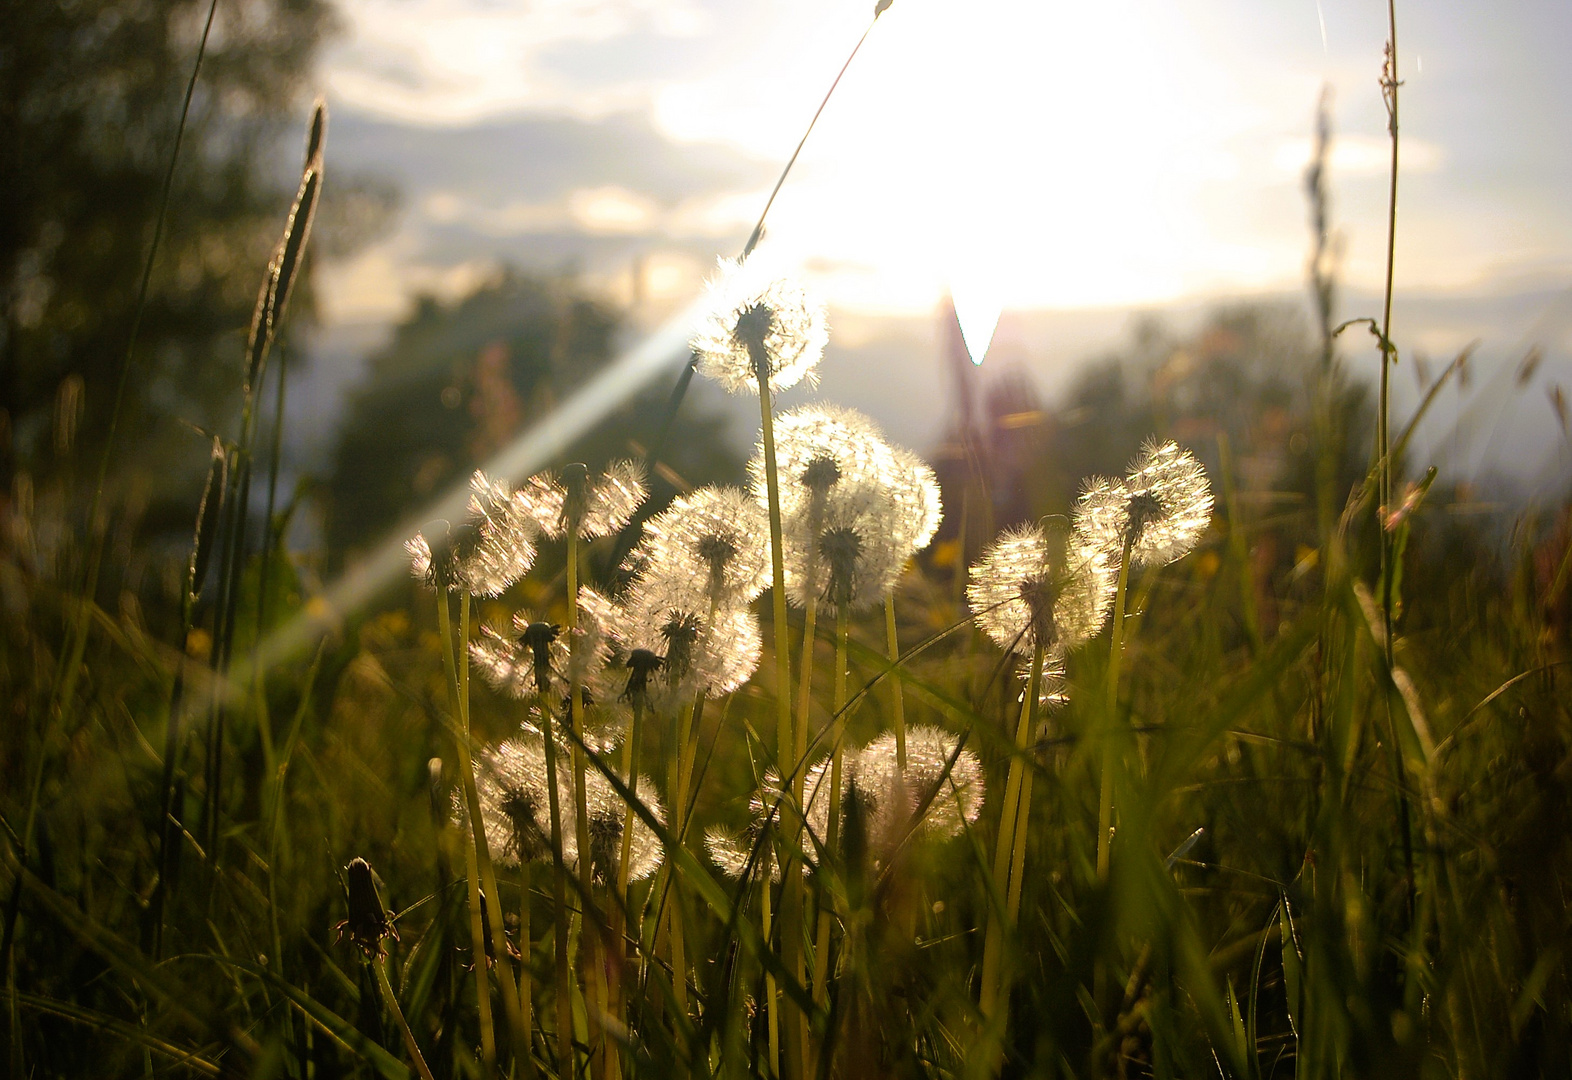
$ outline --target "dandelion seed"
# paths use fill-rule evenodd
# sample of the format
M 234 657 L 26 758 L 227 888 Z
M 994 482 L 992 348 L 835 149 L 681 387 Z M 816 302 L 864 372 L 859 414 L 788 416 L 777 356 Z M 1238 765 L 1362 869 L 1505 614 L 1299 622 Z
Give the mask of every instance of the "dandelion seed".
M 1074 529 L 1085 545 L 1100 547 L 1116 566 L 1125 544 L 1129 544 L 1131 566 L 1162 566 L 1177 560 L 1193 549 L 1210 522 L 1214 501 L 1202 464 L 1175 442 L 1158 443 L 1149 439 L 1131 465 L 1129 475 L 1122 482 L 1099 477 L 1088 481 L 1077 504 Z
M 544 860 L 550 856 L 549 797 L 543 740 L 539 733 L 527 729 L 523 736 L 484 750 L 476 760 L 476 785 L 488 846 L 500 863 L 512 866 L 528 860 Z M 616 880 L 626 804 L 599 769 L 584 774 L 591 866 L 597 880 L 604 883 Z M 658 838 L 641 817 L 634 817 L 630 879 L 641 880 L 656 871 L 664 855 Z M 558 772 L 558 794 L 564 862 L 576 869 L 578 862 L 576 809 L 573 794 L 573 777 L 565 771 Z M 657 821 L 664 823 L 664 811 L 647 777 L 638 778 L 639 797 Z M 462 824 L 466 818 L 462 799 L 454 795 L 455 818 Z
M 643 467 L 636 462 L 616 460 L 602 474 L 591 482 L 582 465 L 569 466 L 559 473 L 544 472 L 531 477 L 515 495 L 522 510 L 547 538 L 561 540 L 574 530 L 580 539 L 594 539 L 620 531 L 632 518 L 648 494 Z
M 897 762 L 896 740 L 892 733 L 878 737 L 850 760 L 851 783 L 863 812 L 869 847 L 884 857 L 910 833 L 919 840 L 943 840 L 959 835 L 965 824 L 976 820 L 982 808 L 984 793 L 982 766 L 976 754 L 967 748 L 957 752 L 957 737 L 938 728 L 920 725 L 909 728 L 906 737 L 906 767 L 902 771 Z M 920 821 L 913 820 L 926 802 Z
M 692 585 L 694 596 L 686 606 L 730 607 L 746 604 L 758 596 L 768 584 L 770 567 L 768 518 L 750 494 L 734 487 L 707 486 L 674 499 L 667 509 L 644 522 L 643 535 L 631 558 L 640 578 L 666 581 L 673 592 L 679 584 Z
M 1115 575 L 1103 550 L 1078 544 L 1061 552 L 1037 525 L 1009 529 L 999 536 L 970 570 L 967 597 L 977 625 L 1004 649 L 1030 656 L 1039 644 L 1046 650 L 1071 648 L 1095 635 L 1107 619 L 1114 597 Z
M 1043 710 L 1054 710 L 1063 706 L 1069 699 L 1067 689 L 1067 677 L 1064 652 L 1054 649 L 1045 652 L 1039 676 L 1039 704 Z M 1026 691 L 1024 687 L 1029 682 L 1030 668 L 1029 663 L 1017 673 L 1023 684 L 1023 688 L 1017 700 L 1024 701 Z
M 706 312 L 690 342 L 699 372 L 717 381 L 730 393 L 757 393 L 760 368 L 765 371 L 771 392 L 784 390 L 807 378 L 812 385 L 817 383 L 816 367 L 829 338 L 825 307 L 792 279 L 768 277 L 752 263 L 721 260 L 717 272 L 707 285 Z
M 446 522 L 407 541 L 405 547 L 410 556 L 413 576 L 431 588 L 461 588 L 479 597 L 498 596 L 527 573 L 536 555 L 535 541 L 540 528 L 525 511 L 516 493 L 505 482 L 489 479 L 479 470 L 472 476 L 468 520 L 451 528 Z

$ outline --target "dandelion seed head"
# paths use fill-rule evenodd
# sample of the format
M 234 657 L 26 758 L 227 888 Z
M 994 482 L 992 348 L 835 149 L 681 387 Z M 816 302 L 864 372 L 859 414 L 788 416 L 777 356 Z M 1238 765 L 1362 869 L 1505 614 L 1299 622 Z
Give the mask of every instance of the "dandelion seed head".
M 769 580 L 769 525 L 764 511 L 748 492 L 729 486 L 708 486 L 675 498 L 667 508 L 644 523 L 642 536 L 631 559 L 639 578 L 664 580 L 671 591 L 691 593 L 681 601 L 681 606 L 731 606 L 749 603 L 763 591 Z
M 625 652 L 642 651 L 662 659 L 659 671 L 649 674 L 645 688 L 649 706 L 664 714 L 692 701 L 698 692 L 714 698 L 738 689 L 756 670 L 762 654 L 762 638 L 757 617 L 744 606 L 717 607 L 695 594 L 691 582 L 671 575 L 647 576 L 633 583 L 622 609 L 622 619 L 615 632 Z
M 723 874 L 732 879 L 739 879 L 748 871 L 750 862 L 756 867 L 763 864 L 767 858 L 762 851 L 758 859 L 753 859 L 753 845 L 756 835 L 750 839 L 747 833 L 735 834 L 719 827 L 705 829 L 704 844 L 706 852 Z M 777 872 L 775 879 L 780 879 Z
M 776 453 L 782 521 L 783 556 L 789 600 L 801 607 L 818 598 L 859 608 L 877 602 L 891 590 L 937 509 L 937 493 L 924 490 L 912 456 L 891 449 L 872 422 L 852 410 L 810 405 L 782 415 L 775 422 Z M 767 483 L 762 449 L 750 463 L 756 498 L 764 503 Z
M 967 596 L 976 624 L 1004 649 L 1030 655 L 1039 643 L 1046 649 L 1072 647 L 1095 635 L 1109 616 L 1116 579 L 1104 552 L 1073 545 L 1061 554 L 1038 525 L 1008 529 L 991 544 L 980 561 L 970 569 Z
M 897 494 L 906 506 L 897 520 L 910 531 L 902 538 L 913 554 L 926 548 L 936 534 L 943 517 L 941 493 L 936 475 L 930 466 L 915 454 L 902 448 L 895 448 L 894 453 L 903 483 L 897 486 Z
M 476 759 L 476 788 L 488 844 L 494 858 L 506 865 L 518 865 L 521 860 L 540 860 L 550 856 L 549 786 L 547 780 L 544 743 L 539 733 L 527 729 L 525 735 L 484 750 Z M 593 767 L 584 774 L 591 866 L 597 880 L 604 882 L 616 879 L 626 805 L 603 774 Z M 560 759 L 556 775 L 564 861 L 575 869 L 578 865 L 577 826 L 572 774 Z M 634 815 L 629 876 L 634 880 L 644 879 L 657 869 L 664 854 L 659 839 L 639 815 Z M 658 822 L 665 822 L 664 810 L 648 778 L 641 777 L 637 786 L 638 796 Z M 455 819 L 462 824 L 466 819 L 462 795 L 454 793 Z M 559 754 L 568 749 L 559 743 Z
M 1204 468 L 1192 454 L 1173 441 L 1161 443 L 1149 439 L 1131 465 L 1125 484 L 1130 494 L 1131 563 L 1137 566 L 1163 566 L 1180 558 L 1192 550 L 1210 523 L 1214 502 Z
M 405 547 L 410 556 L 412 575 L 431 588 L 459 588 L 481 597 L 499 596 L 529 571 L 536 554 L 535 541 L 539 530 L 532 518 L 525 514 L 507 484 L 478 471 L 472 475 L 468 519 L 455 527 L 442 522 L 407 541 Z
M 957 752 L 957 736 L 937 728 L 917 724 L 906 731 L 906 768 L 900 770 L 894 733 L 884 734 L 864 747 L 851 759 L 851 782 L 865 811 L 868 836 L 873 849 L 886 854 L 910 832 L 918 839 L 941 840 L 959 835 L 966 823 L 975 822 L 982 808 L 984 792 L 982 766 L 976 754 L 967 748 Z M 926 801 L 921 819 L 913 826 L 913 819 Z
M 521 512 L 534 522 L 541 533 L 551 539 L 562 540 L 574 529 L 580 539 L 594 539 L 617 532 L 630 521 L 647 496 L 648 491 L 643 466 L 631 461 L 615 461 L 598 477 L 590 479 L 580 466 L 569 466 L 560 473 L 544 472 L 531 477 L 514 495 Z
M 827 316 L 823 305 L 794 280 L 770 277 L 753 263 L 723 260 L 708 284 L 705 303 L 707 312 L 690 341 L 699 371 L 732 393 L 757 393 L 761 365 L 772 393 L 784 390 L 807 378 L 811 385 L 817 383 L 816 368 L 828 340 Z

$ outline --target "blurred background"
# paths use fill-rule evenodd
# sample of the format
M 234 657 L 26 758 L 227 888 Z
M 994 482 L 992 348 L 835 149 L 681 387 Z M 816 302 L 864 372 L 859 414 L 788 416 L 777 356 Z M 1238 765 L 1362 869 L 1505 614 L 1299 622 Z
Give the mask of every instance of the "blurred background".
M 290 543 L 330 573 L 514 438 L 610 359 L 641 341 L 697 295 L 717 256 L 735 256 L 817 102 L 871 14 L 866 0 L 337 0 L 258 0 L 219 6 L 127 387 L 127 420 L 110 469 L 137 536 L 187 533 L 212 431 L 232 438 L 251 299 L 298 174 L 301 133 L 314 95 L 329 102 L 328 173 L 308 275 L 284 333 L 283 492 L 293 508 Z M 997 511 L 1006 520 L 1063 506 L 1084 471 L 1118 469 L 1152 417 L 1190 416 L 1182 436 L 1215 459 L 1217 431 L 1232 432 L 1247 492 L 1273 486 L 1303 425 L 1304 379 L 1320 348 L 1306 277 L 1312 234 L 1304 180 L 1322 102 L 1334 133 L 1327 172 L 1335 321 L 1378 314 L 1385 259 L 1387 122 L 1379 88 L 1384 9 L 1341 1 L 1070 4 L 899 0 L 868 39 L 777 201 L 760 255 L 804 274 L 831 305 L 833 335 L 819 393 L 872 414 L 894 438 L 943 463 L 971 442 L 992 447 Z M 1450 0 L 1402 11 L 1402 171 L 1396 269 L 1397 415 L 1406 416 L 1441 366 L 1472 345 L 1468 368 L 1422 426 L 1413 459 L 1437 464 L 1456 512 L 1487 515 L 1560 490 L 1568 462 L 1565 403 L 1572 339 L 1572 70 L 1556 61 L 1572 12 L 1548 0 L 1492 9 Z M 68 503 L 92 488 L 80 477 L 110 408 L 176 121 L 208 4 L 53 0 L 11 7 L 0 34 L 6 197 L 0 212 L 0 459 L 13 501 L 18 477 Z M 758 421 L 753 407 L 700 385 L 690 395 L 670 461 L 674 486 L 737 475 Z M 590 458 L 640 449 L 683 357 L 679 348 L 632 404 L 575 450 Z M 1377 370 L 1375 340 L 1356 327 L 1339 344 L 1356 388 Z M 973 335 L 1003 313 L 978 369 L 955 330 L 957 306 Z

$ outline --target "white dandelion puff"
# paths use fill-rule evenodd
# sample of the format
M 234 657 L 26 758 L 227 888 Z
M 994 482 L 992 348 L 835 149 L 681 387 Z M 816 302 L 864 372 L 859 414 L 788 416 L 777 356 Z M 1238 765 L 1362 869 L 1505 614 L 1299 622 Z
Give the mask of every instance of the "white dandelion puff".
M 479 597 L 499 596 L 529 571 L 536 554 L 535 542 L 540 529 L 508 485 L 477 470 L 472 477 L 468 519 L 454 527 L 444 522 L 406 541 L 405 548 L 410 555 L 412 575 L 431 588 L 461 588 Z
M 783 534 L 783 555 L 789 599 L 800 606 L 821 598 L 859 608 L 881 600 L 894 586 L 911 554 L 930 539 L 939 515 L 937 486 L 928 484 L 932 474 L 911 455 L 888 446 L 874 423 L 855 411 L 826 406 L 807 406 L 782 415 L 775 420 L 776 455 Z M 756 498 L 763 502 L 766 484 L 762 447 L 750 463 Z
M 1180 558 L 1192 550 L 1211 521 L 1213 498 L 1203 465 L 1175 442 L 1158 443 L 1149 439 L 1131 465 L 1129 475 L 1121 481 L 1096 476 L 1085 483 L 1075 511 L 1074 530 L 1084 546 L 1101 548 L 1116 566 L 1128 544 L 1131 566 L 1163 566 Z
M 705 486 L 674 499 L 667 509 L 645 521 L 642 536 L 631 557 L 641 579 L 667 581 L 674 592 L 682 584 L 695 594 L 692 606 L 709 605 L 726 607 L 746 604 L 756 598 L 768 585 L 770 566 L 768 518 L 751 494 L 732 486 Z
M 816 385 L 816 368 L 829 338 L 825 307 L 794 280 L 770 276 L 757 268 L 757 263 L 722 260 L 706 288 L 706 313 L 690 341 L 699 372 L 715 380 L 730 393 L 757 393 L 760 367 L 766 371 L 770 390 L 777 393 L 805 379 Z
M 851 782 L 871 850 L 885 857 L 910 834 L 916 840 L 945 840 L 959 835 L 966 824 L 978 820 L 984 797 L 983 770 L 978 756 L 969 749 L 957 749 L 958 737 L 935 727 L 916 725 L 906 731 L 906 769 L 898 766 L 896 738 L 892 733 L 878 737 L 850 759 Z
M 1106 621 L 1114 598 L 1115 576 L 1104 551 L 1074 546 L 1060 553 L 1038 525 L 1009 529 L 994 540 L 979 562 L 970 568 L 967 596 L 976 624 L 1004 649 L 1031 656 L 1036 647 L 1069 649 L 1095 635 Z
M 1131 560 L 1137 566 L 1162 566 L 1181 558 L 1193 548 L 1210 523 L 1214 501 L 1204 468 L 1191 453 L 1172 441 L 1160 444 L 1150 439 L 1132 463 L 1125 484 L 1130 494 Z
M 714 698 L 738 689 L 755 672 L 762 656 L 762 639 L 757 617 L 745 607 L 713 608 L 707 601 L 696 605 L 689 586 L 664 576 L 637 581 L 620 609 L 621 617 L 612 632 L 626 664 L 636 655 L 658 658 L 658 664 L 647 672 L 632 671 L 628 692 L 643 691 L 648 704 L 659 713 L 668 713 L 693 700 L 697 693 Z
M 766 828 L 776 831 L 796 828 L 797 816 L 791 805 L 792 795 L 785 787 L 778 772 L 771 767 L 764 774 L 761 785 L 749 798 L 749 824 L 740 832 L 731 832 L 721 828 L 710 828 L 705 835 L 706 851 L 723 873 L 733 878 L 742 876 L 751 858 L 756 866 L 764 861 L 763 853 L 755 860 L 751 852 Z M 832 763 L 827 757 L 809 768 L 804 776 L 805 826 L 801 841 L 804 860 L 801 868 L 806 875 L 817 862 L 819 846 L 826 842 L 829 817 L 829 777 Z M 772 880 L 781 881 L 780 864 L 772 859 Z M 843 796 L 851 775 L 843 770 L 842 781 Z
M 582 539 L 594 539 L 617 532 L 630 521 L 647 496 L 648 491 L 643 467 L 634 461 L 612 462 L 600 476 L 590 480 L 582 465 L 569 465 L 559 473 L 545 472 L 531 477 L 516 493 L 525 513 L 537 524 L 541 533 L 552 539 L 564 539 L 572 530 Z
M 910 532 L 902 538 L 913 554 L 926 548 L 935 536 L 943 518 L 941 492 L 934 470 L 913 452 L 895 447 L 894 453 L 903 483 L 897 488 L 899 496 L 907 505 L 899 520 Z
M 571 683 L 578 682 L 586 705 L 613 709 L 617 698 L 607 670 L 612 658 L 613 640 L 610 629 L 618 613 L 614 603 L 589 587 L 579 588 L 579 623 L 571 632 L 523 610 L 513 614 L 511 633 L 482 623 L 478 638 L 470 644 L 470 660 L 484 681 L 500 694 L 519 700 L 561 702 L 564 714 L 570 703 L 567 699 Z
M 476 787 L 489 849 L 503 865 L 516 865 L 521 861 L 550 857 L 549 791 L 542 737 L 527 729 L 524 735 L 483 751 L 476 759 Z M 597 768 L 585 773 L 586 800 L 591 866 L 597 881 L 616 880 L 626 805 L 613 786 Z M 564 862 L 576 869 L 579 857 L 572 771 L 558 767 L 557 784 Z M 629 878 L 638 881 L 653 874 L 664 856 L 659 839 L 640 816 L 634 817 Z M 657 821 L 664 823 L 664 811 L 649 779 L 639 777 L 639 797 Z M 456 820 L 465 821 L 463 802 L 456 794 L 454 799 Z

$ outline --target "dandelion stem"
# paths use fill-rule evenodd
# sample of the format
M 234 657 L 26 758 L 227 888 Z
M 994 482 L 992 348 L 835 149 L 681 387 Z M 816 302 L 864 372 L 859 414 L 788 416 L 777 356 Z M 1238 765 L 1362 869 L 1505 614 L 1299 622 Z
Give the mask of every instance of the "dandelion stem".
M 802 805 L 803 775 L 793 756 L 797 742 L 793 730 L 788 625 L 786 603 L 782 517 L 767 361 L 757 363 L 767 494 L 771 539 L 773 635 L 777 672 L 777 747 L 782 775 L 789 775 L 796 807 Z M 796 870 L 795 850 L 800 850 L 800 843 L 788 842 L 783 860 L 782 963 L 799 983 L 803 980 L 802 932 L 803 896 L 801 876 Z M 784 1006 L 785 1052 L 783 1075 L 789 1080 L 801 1080 L 805 1037 L 800 1009 L 790 1001 Z M 775 989 L 770 990 L 771 1004 L 775 1002 Z
M 1112 617 L 1110 653 L 1108 661 L 1105 704 L 1106 712 L 1101 773 L 1096 871 L 1099 882 L 1106 882 L 1110 871 L 1114 805 L 1113 779 L 1119 718 L 1118 691 L 1123 656 L 1125 611 L 1132 545 L 1127 540 L 1122 549 Z
M 410 1058 L 422 1080 L 435 1080 L 419 1049 L 414 1036 L 398 1003 L 386 971 L 386 958 L 378 958 L 369 961 L 376 973 L 378 986 L 388 1009 L 393 1016 L 402 1034 Z
M 826 832 L 818 877 L 819 898 L 814 958 L 815 972 L 813 999 L 816 1006 L 822 1010 L 826 1005 L 833 966 L 831 959 L 831 941 L 833 917 L 833 897 L 830 887 L 830 875 L 825 871 L 837 861 L 840 844 L 841 789 L 843 764 L 843 741 L 847 692 L 847 652 L 849 621 L 849 604 L 843 600 L 836 603 L 835 669 L 833 679 L 833 712 L 830 735 L 831 751 Z M 825 1078 L 833 1074 L 833 1044 L 830 1061 L 824 1063 Z M 820 789 L 815 789 L 814 798 L 822 793 Z
M 467 590 L 460 593 L 460 616 L 459 639 L 455 646 L 455 666 L 457 670 L 462 731 L 461 750 L 464 782 L 473 824 L 472 829 L 483 891 L 482 900 L 491 909 L 490 938 L 496 961 L 496 972 L 511 1044 L 517 1053 L 519 1047 L 528 1047 L 527 1033 L 522 1028 L 516 988 L 507 960 L 505 926 L 500 894 L 481 815 L 470 753 L 470 710 L 468 649 L 471 597 Z
M 780 1028 L 779 1003 L 774 973 L 767 971 L 765 976 L 766 994 L 767 1037 L 769 1058 L 765 1071 L 766 1076 L 779 1074 L 777 1064 L 780 1060 Z M 764 941 L 768 943 L 772 930 L 772 917 L 771 904 L 773 884 L 769 853 L 767 848 L 760 861 L 761 933 Z
M 578 861 L 581 895 L 587 902 L 593 885 L 590 849 L 586 783 L 586 764 L 582 746 L 583 732 L 582 701 L 578 677 L 578 657 L 571 657 L 568 676 L 569 702 L 568 716 L 571 728 L 576 841 L 580 857 Z M 581 937 L 581 963 L 584 969 L 587 995 L 592 999 L 591 1007 L 586 1009 L 592 1071 L 597 1078 L 605 1076 L 606 1053 L 599 1021 L 608 1003 L 603 967 L 599 960 L 602 926 L 590 927 L 589 903 L 580 906 L 585 914 L 584 932 Z M 578 526 L 575 522 L 568 530 L 566 545 L 567 605 L 570 650 L 577 651 L 579 545 Z
M 616 952 L 616 970 L 621 973 L 626 962 L 627 946 L 623 943 L 626 936 L 626 921 L 629 904 L 627 890 L 634 863 L 634 803 L 638 798 L 638 749 L 645 724 L 645 694 L 634 693 L 634 714 L 629 719 L 626 736 L 623 740 L 623 773 L 627 778 L 627 809 L 623 814 L 623 843 L 616 867 L 616 903 L 612 910 L 612 947 Z M 627 975 L 619 975 L 619 1008 L 627 1011 Z
M 558 770 L 549 695 L 542 695 L 543 750 L 546 768 L 553 871 L 554 928 L 557 1018 L 557 1049 L 559 1076 L 571 1078 L 574 1074 L 572 987 L 569 941 L 571 918 L 566 895 L 566 875 L 562 847 L 561 811 L 558 784 Z M 580 860 L 588 858 L 588 852 L 580 851 Z
M 465 844 L 466 877 L 470 915 L 473 966 L 476 978 L 477 1006 L 482 1043 L 482 1063 L 486 1076 L 496 1076 L 495 1036 L 492 1019 L 485 939 L 476 843 L 472 840 Z M 461 691 L 453 649 L 449 591 L 441 588 L 437 594 L 439 630 L 441 634 L 444 666 L 450 692 L 450 706 L 460 726 L 455 741 L 458 751 L 467 818 L 472 833 L 483 833 L 468 741 L 468 729 L 464 710 L 460 707 Z
M 674 1007 L 684 1020 L 688 1017 L 687 977 L 681 880 L 674 867 L 668 881 L 671 894 L 666 909 L 674 1001 Z M 672 794 L 671 813 L 675 816 L 673 820 L 675 843 L 682 844 L 686 817 L 686 796 L 683 781 L 683 758 L 691 734 L 694 705 L 687 702 L 680 710 L 669 765 L 669 789 Z M 680 1031 L 683 1025 L 679 1022 L 673 1029 Z
M 904 701 L 902 684 L 898 674 L 891 678 L 892 708 L 895 730 L 898 769 L 903 776 L 906 765 L 906 754 Z M 899 662 L 900 656 L 894 590 L 885 597 L 887 654 L 893 668 Z
M 532 1046 L 534 1022 L 533 1013 L 532 962 L 533 946 L 531 924 L 531 865 L 529 859 L 521 857 L 518 944 L 521 960 L 519 993 L 521 1025 L 526 1044 L 521 1048 L 515 1046 L 515 1059 L 525 1080 L 532 1080 L 535 1074 Z
M 985 940 L 979 1004 L 985 1024 L 992 1024 L 1001 992 L 1000 975 L 1004 934 L 1008 932 L 1013 916 L 1008 904 L 1011 886 L 1008 874 L 1014 858 L 1017 833 L 1022 836 L 1022 859 L 1024 863 L 1024 837 L 1028 824 L 1029 804 L 1020 799 L 1025 783 L 1026 753 L 1032 738 L 1044 659 L 1044 648 L 1040 642 L 1035 646 L 1017 728 L 1014 751 L 1008 770 L 993 867 L 993 884 L 997 899 L 1006 900 L 1005 912 L 991 906 Z M 1009 918 L 1001 921 L 1001 913 Z

